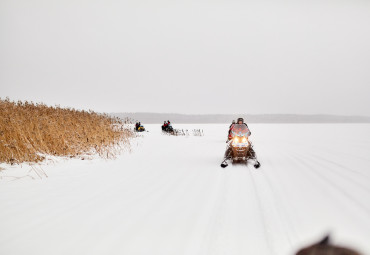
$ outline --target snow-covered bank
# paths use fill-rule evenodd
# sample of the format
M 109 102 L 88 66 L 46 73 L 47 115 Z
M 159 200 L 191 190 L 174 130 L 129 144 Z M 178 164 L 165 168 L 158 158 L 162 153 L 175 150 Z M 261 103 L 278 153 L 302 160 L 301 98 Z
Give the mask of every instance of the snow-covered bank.
M 148 131 L 133 143 L 133 152 L 123 154 L 115 160 L 66 161 L 41 167 L 50 178 L 34 179 L 25 178 L 15 181 L 0 180 L 0 254 L 156 254 L 160 255 L 187 254 L 239 254 L 277 255 L 293 254 L 301 246 L 315 241 L 328 232 L 332 233 L 335 242 L 350 245 L 370 255 L 370 137 L 370 124 L 317 125 L 295 124 L 251 124 L 252 140 L 262 166 L 258 171 L 251 166 L 233 166 L 223 169 L 219 167 L 224 151 L 228 125 L 174 125 L 175 128 L 203 128 L 205 137 L 174 137 L 161 134 L 160 125 L 145 125 Z M 10 175 L 10 169 L 0 173 Z

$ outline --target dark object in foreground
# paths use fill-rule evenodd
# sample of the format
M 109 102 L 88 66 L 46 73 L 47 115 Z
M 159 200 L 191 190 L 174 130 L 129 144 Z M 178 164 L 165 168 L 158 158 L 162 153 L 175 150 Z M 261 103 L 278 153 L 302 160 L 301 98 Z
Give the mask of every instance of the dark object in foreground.
M 297 252 L 296 255 L 361 255 L 358 252 L 351 249 L 332 245 L 330 244 L 330 240 L 329 236 L 326 236 L 325 238 L 316 244 L 310 246 L 306 248 L 304 248 Z

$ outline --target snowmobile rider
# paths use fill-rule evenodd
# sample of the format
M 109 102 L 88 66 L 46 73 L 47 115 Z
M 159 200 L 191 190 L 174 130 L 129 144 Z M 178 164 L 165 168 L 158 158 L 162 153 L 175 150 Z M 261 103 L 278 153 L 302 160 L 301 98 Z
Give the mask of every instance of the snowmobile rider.
M 235 120 L 232 120 L 232 124 L 230 124 L 229 129 L 232 129 L 233 125 L 236 123 Z
M 230 127 L 228 136 L 228 140 L 225 142 L 228 143 L 232 140 L 232 137 L 231 132 L 236 124 L 242 125 L 245 124 L 249 131 L 249 135 L 251 135 L 251 133 L 249 129 L 247 124 L 245 122 L 244 124 L 244 119 L 242 118 L 238 118 L 236 123 L 231 124 Z M 229 157 L 231 150 L 230 145 L 228 145 L 224 155 L 224 161 Z M 234 120 L 233 122 L 235 122 Z
M 237 122 L 236 124 L 234 120 L 233 123 L 230 125 L 228 134 L 228 138 L 226 142 L 227 144 L 232 138 L 232 137 L 231 133 L 235 125 L 235 124 L 244 125 L 242 124 L 247 125 L 245 126 L 249 129 L 248 125 L 245 122 L 244 124 L 244 120 L 243 118 L 239 118 L 238 117 Z M 249 132 L 249 135 L 251 135 L 251 132 Z
M 228 166 L 227 160 L 232 160 L 233 163 L 236 158 L 237 163 L 240 160 L 247 162 L 247 160 L 254 160 L 254 167 L 259 169 L 260 165 L 257 159 L 255 152 L 252 145 L 248 140 L 248 138 L 251 134 L 247 124 L 245 123 L 243 118 L 238 118 L 236 124 L 231 125 L 231 132 L 228 137 L 227 146 L 224 156 L 223 162 L 221 163 L 221 167 L 224 168 Z M 237 149 L 239 143 L 244 144 L 245 150 L 241 149 Z M 233 142 L 234 135 L 240 137 L 235 139 L 235 147 Z M 242 151 L 241 155 L 238 153 Z M 242 141 L 239 140 L 243 137 Z M 234 149 L 232 149 L 235 148 L 235 152 Z
M 162 126 L 162 130 L 164 130 L 164 131 L 168 128 L 168 124 L 165 120 L 164 123 Z
M 229 129 L 228 137 L 229 136 L 230 136 L 232 128 L 233 128 L 236 122 L 235 121 L 234 119 L 232 122 L 232 124 L 230 124 Z M 228 142 L 228 141 L 227 140 L 227 142 Z
M 245 123 L 244 124 L 244 119 L 242 118 L 238 118 L 237 123 L 238 124 L 242 124 L 247 125 L 245 126 L 249 129 L 248 125 Z M 249 135 L 251 135 L 251 132 L 249 132 Z

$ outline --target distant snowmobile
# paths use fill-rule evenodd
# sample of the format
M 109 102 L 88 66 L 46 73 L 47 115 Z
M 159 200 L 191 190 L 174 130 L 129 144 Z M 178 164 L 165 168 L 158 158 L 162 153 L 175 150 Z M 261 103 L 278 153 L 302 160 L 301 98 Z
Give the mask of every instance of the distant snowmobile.
M 250 132 L 248 128 L 245 124 L 234 124 L 230 132 L 229 136 L 230 140 L 228 142 L 227 148 L 225 154 L 224 160 L 220 166 L 224 168 L 228 166 L 227 160 L 233 163 L 246 163 L 250 160 L 254 161 L 254 167 L 259 169 L 260 165 L 257 159 L 252 143 L 248 139 Z
M 174 133 L 174 130 L 172 126 L 170 121 L 168 120 L 169 121 L 164 121 L 164 124 L 162 126 L 162 131 L 169 133 Z
M 135 131 L 138 132 L 144 132 L 145 130 L 144 126 L 140 124 L 142 123 L 139 122 L 137 123 L 136 123 L 135 127 Z
M 162 131 L 170 133 L 173 133 L 174 131 L 174 130 L 171 124 L 167 125 L 162 125 Z
M 145 130 L 146 129 L 142 126 L 140 126 L 136 128 L 135 131 L 138 132 L 144 132 Z

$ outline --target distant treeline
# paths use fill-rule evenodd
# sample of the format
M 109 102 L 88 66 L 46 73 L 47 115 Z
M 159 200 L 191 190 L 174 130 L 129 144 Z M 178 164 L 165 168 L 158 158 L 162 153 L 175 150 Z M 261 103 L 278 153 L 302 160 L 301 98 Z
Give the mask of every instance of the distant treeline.
M 327 115 L 307 115 L 285 114 L 260 114 L 256 115 L 252 114 L 213 114 L 195 115 L 167 113 L 112 113 L 112 115 L 122 118 L 129 118 L 135 121 L 140 121 L 148 124 L 153 123 L 163 123 L 164 120 L 169 120 L 173 123 L 229 123 L 233 120 L 235 120 L 239 117 L 243 117 L 247 123 L 370 123 L 370 117 L 364 116 L 349 116 Z

